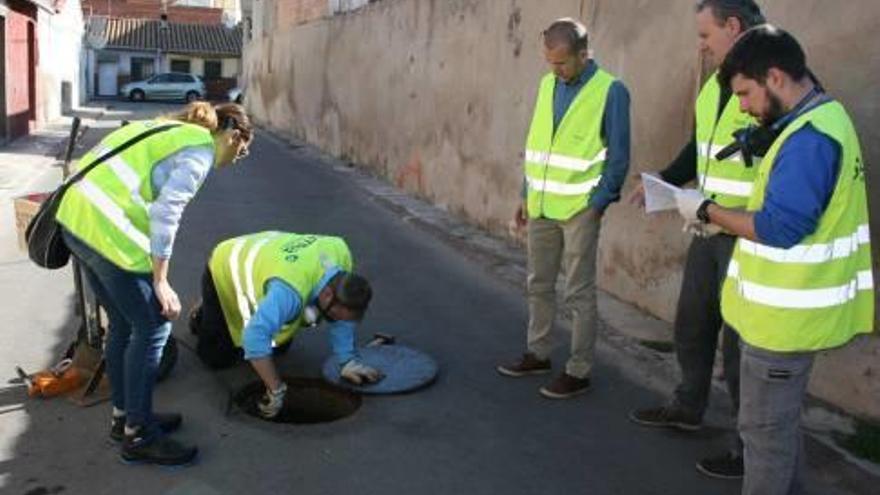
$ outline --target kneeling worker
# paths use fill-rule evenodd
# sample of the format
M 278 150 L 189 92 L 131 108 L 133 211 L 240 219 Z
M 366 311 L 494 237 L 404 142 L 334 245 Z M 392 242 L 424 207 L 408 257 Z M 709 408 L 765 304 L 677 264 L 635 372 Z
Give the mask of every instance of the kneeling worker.
M 382 378 L 381 372 L 360 362 L 355 346 L 356 323 L 362 319 L 373 294 L 367 279 L 353 273 L 351 253 L 344 240 L 336 237 L 267 231 L 225 240 L 214 248 L 202 281 L 202 306 L 192 314 L 191 327 L 198 338 L 197 354 L 209 366 L 216 369 L 232 366 L 242 359 L 249 361 L 266 386 L 266 392 L 257 406 L 262 417 L 272 418 L 280 412 L 287 388 L 279 376 L 272 358 L 274 352 L 286 350 L 298 330 L 304 326 L 315 325 L 323 319 L 331 324 L 328 333 L 333 352 L 341 368 L 341 376 L 354 384 L 375 382 Z

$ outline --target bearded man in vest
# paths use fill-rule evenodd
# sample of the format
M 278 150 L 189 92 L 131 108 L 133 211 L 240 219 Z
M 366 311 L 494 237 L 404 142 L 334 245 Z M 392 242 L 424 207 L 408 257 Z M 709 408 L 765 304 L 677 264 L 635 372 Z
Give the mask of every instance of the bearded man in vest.
M 202 305 L 191 314 L 190 327 L 198 338 L 197 353 L 204 363 L 215 369 L 232 366 L 243 358 L 251 364 L 267 388 L 258 405 L 259 413 L 266 418 L 273 418 L 281 411 L 287 388 L 279 376 L 272 355 L 287 349 L 298 330 L 323 321 L 329 322 L 328 337 L 343 378 L 355 384 L 376 382 L 383 377 L 380 371 L 361 363 L 355 345 L 356 324 L 363 318 L 372 296 L 372 290 L 366 279 L 352 272 L 353 262 L 349 248 L 342 238 L 268 231 L 238 237 L 221 242 L 212 252 L 202 282 Z
M 556 312 L 556 281 L 561 264 L 565 273 L 565 302 L 572 315 L 571 351 L 564 370 L 552 381 L 540 389 L 541 396 L 553 399 L 565 399 L 586 392 L 590 387 L 598 322 L 596 299 L 596 255 L 602 215 L 609 204 L 619 199 L 620 190 L 629 168 L 630 136 L 628 91 L 622 83 L 599 67 L 589 54 L 587 29 L 577 20 L 563 18 L 552 23 L 543 33 L 545 58 L 552 71 L 541 80 L 526 145 L 522 202 L 515 215 L 515 222 L 520 228 L 528 226 L 528 288 L 529 318 L 527 334 L 527 350 L 520 359 L 497 367 L 497 371 L 506 376 L 517 377 L 551 372 L 552 332 Z
M 709 400 L 716 352 L 720 336 L 724 377 L 732 406 L 732 417 L 736 418 L 739 401 L 739 337 L 722 319 L 720 304 L 721 287 L 736 239 L 732 232 L 715 228 L 697 229 L 688 249 L 674 324 L 675 350 L 682 376 L 671 401 L 663 405 L 637 409 L 629 413 L 630 420 L 644 426 L 670 428 L 685 432 L 699 431 Z M 745 208 L 758 166 L 747 164 L 739 152 L 721 160 L 714 158 L 717 152 L 734 142 L 734 132 L 754 123 L 754 119 L 742 110 L 729 89 L 720 86 L 716 69 L 706 80 L 696 101 L 694 134 L 673 162 L 659 173 L 663 180 L 679 187 L 696 179 L 698 190 L 721 205 L 730 208 Z M 765 21 L 760 9 L 753 0 L 701 0 L 696 7 L 696 21 L 700 49 L 707 62 L 718 67 L 739 36 L 746 30 Z M 732 435 L 724 452 L 701 459 L 695 464 L 698 471 L 712 477 L 728 479 L 742 478 L 743 472 L 742 445 L 737 435 Z M 639 183 L 630 200 L 644 206 L 644 187 Z
M 745 471 L 743 495 L 787 495 L 804 493 L 804 454 L 799 430 L 802 404 L 816 352 L 844 346 L 858 335 L 872 332 L 874 317 L 873 278 L 865 175 L 858 135 L 843 105 L 826 95 L 807 69 L 804 53 L 797 41 L 785 31 L 764 24 L 745 33 L 733 47 L 721 66 L 718 80 L 739 98 L 741 108 L 760 120 L 763 130 L 777 135 L 763 157 L 746 210 L 726 208 L 705 197 L 700 191 L 685 190 L 677 194 L 678 209 L 686 221 L 715 224 L 739 236 L 722 290 L 722 312 L 725 320 L 739 333 L 742 343 L 738 429 L 745 445 Z M 757 142 L 747 138 L 750 147 Z

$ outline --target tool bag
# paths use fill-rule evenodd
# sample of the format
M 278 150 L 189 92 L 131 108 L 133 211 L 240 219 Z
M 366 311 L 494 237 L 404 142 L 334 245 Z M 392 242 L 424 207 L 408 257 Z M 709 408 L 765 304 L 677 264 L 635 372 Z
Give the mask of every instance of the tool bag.
M 43 202 L 35 215 L 29 222 L 25 232 L 25 238 L 30 259 L 41 267 L 49 269 L 57 269 L 66 265 L 69 260 L 71 254 L 62 237 L 62 228 L 56 219 L 56 214 L 66 190 L 80 180 L 95 167 L 144 139 L 158 133 L 180 126 L 180 124 L 170 124 L 153 128 L 130 139 L 118 147 L 109 151 L 72 176 L 64 182 Z

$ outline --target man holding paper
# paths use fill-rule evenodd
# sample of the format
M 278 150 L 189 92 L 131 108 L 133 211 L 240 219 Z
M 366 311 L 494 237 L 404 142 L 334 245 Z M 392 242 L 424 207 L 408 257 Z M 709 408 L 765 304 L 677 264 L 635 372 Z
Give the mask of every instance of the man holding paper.
M 791 34 L 771 26 L 760 26 L 746 32 L 735 44 L 721 66 L 719 81 L 737 96 L 741 107 L 759 119 L 775 136 L 765 153 L 745 211 L 726 207 L 690 188 L 676 194 L 679 213 L 689 222 L 712 223 L 739 235 L 723 286 L 721 304 L 724 319 L 738 332 L 742 341 L 740 408 L 737 426 L 745 446 L 745 476 L 742 495 L 787 495 L 805 492 L 803 443 L 799 429 L 802 404 L 816 353 L 844 346 L 860 334 L 871 333 L 874 321 L 874 287 L 864 162 L 857 132 L 844 106 L 825 93 L 808 69 L 803 49 Z
M 722 345 L 725 378 L 736 417 L 739 401 L 739 340 L 736 332 L 723 323 L 720 307 L 720 287 L 737 238 L 729 232 L 716 229 L 712 236 L 707 229 L 694 237 L 688 250 L 674 327 L 675 348 L 682 375 L 672 401 L 663 406 L 634 410 L 629 418 L 640 425 L 691 431 L 700 429 L 709 398 L 715 354 L 721 329 L 724 335 Z M 696 179 L 699 190 L 718 204 L 733 209 L 745 209 L 757 168 L 747 166 L 739 153 L 720 161 L 715 158 L 717 152 L 734 142 L 734 132 L 755 121 L 740 109 L 729 88 L 721 87 L 716 71 L 708 78 L 697 99 L 695 113 L 696 122 L 694 138 L 684 147 L 675 161 L 659 174 L 664 181 L 679 186 Z M 739 37 L 746 29 L 764 22 L 760 9 L 752 0 L 701 0 L 696 7 L 700 50 L 717 68 Z M 701 473 L 718 478 L 740 478 L 743 473 L 742 445 L 737 438 L 729 452 L 700 460 L 696 467 Z M 631 199 L 642 202 L 645 194 L 644 184 L 640 184 Z

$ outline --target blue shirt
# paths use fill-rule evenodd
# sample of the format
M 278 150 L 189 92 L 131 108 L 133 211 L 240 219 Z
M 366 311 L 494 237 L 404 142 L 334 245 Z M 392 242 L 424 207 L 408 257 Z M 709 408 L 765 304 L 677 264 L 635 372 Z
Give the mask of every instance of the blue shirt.
M 295 290 L 282 280 L 273 278 L 269 280 L 265 297 L 261 301 L 256 311 L 245 327 L 242 339 L 245 359 L 249 360 L 269 356 L 272 352 L 272 339 L 283 325 L 298 318 L 302 309 L 301 297 Z M 356 323 L 352 321 L 339 320 L 330 324 L 328 336 L 333 353 L 340 365 L 356 357 L 355 338 Z M 326 271 L 308 299 L 310 305 L 316 305 L 319 293 L 340 270 L 334 267 Z
M 815 231 L 835 188 L 840 166 L 841 151 L 839 143 L 808 124 L 789 136 L 778 152 L 768 182 L 762 209 L 756 212 L 754 218 L 755 233 L 760 243 L 787 249 L 799 243 L 807 236 Z
M 611 203 L 620 199 L 620 191 L 628 172 L 630 161 L 630 117 L 629 112 L 630 98 L 627 88 L 618 79 L 610 87 L 604 110 L 601 132 L 601 137 L 608 149 L 605 165 L 599 182 L 592 192 L 588 206 L 602 213 Z M 553 117 L 554 133 L 577 95 L 598 70 L 598 65 L 592 60 L 574 81 L 567 83 L 557 78 L 553 98 Z M 524 181 L 523 196 L 527 193 Z

